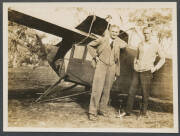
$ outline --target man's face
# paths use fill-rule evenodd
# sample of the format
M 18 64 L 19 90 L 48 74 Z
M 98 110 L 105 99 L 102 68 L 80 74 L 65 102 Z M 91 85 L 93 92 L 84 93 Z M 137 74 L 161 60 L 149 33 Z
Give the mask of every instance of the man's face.
M 115 27 L 111 27 L 113 28 L 110 28 L 110 37 L 114 40 L 119 34 L 119 28 Z
M 146 28 L 148 29 L 144 29 L 143 33 L 145 38 L 145 41 L 149 41 L 151 37 L 151 29 Z

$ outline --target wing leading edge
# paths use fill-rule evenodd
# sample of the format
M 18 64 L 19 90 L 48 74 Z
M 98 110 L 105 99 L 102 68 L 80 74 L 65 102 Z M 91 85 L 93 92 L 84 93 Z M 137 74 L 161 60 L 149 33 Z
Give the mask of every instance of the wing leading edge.
M 48 33 L 61 37 L 69 40 L 73 42 L 71 43 L 77 43 L 79 42 L 88 36 L 88 39 L 91 40 L 96 39 L 96 37 L 94 36 L 88 35 L 87 33 L 77 30 L 72 30 L 56 25 L 40 19 L 22 13 L 14 10 L 8 10 L 8 20 L 14 22 L 15 22 L 22 25 L 35 29 Z

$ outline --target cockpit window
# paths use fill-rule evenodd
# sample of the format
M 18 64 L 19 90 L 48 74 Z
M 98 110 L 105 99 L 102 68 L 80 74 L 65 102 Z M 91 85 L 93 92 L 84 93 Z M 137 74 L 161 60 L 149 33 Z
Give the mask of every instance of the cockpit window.
M 83 55 L 85 50 L 85 46 L 79 46 L 75 45 L 74 53 L 73 58 L 82 59 L 83 59 Z

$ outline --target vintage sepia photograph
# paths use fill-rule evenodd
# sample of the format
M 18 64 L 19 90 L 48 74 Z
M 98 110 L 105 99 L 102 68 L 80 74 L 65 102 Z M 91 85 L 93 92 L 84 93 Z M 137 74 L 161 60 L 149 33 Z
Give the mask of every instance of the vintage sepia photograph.
M 15 2 L 13 3 L 3 3 L 3 131 L 12 132 L 143 132 L 178 133 L 179 129 L 178 122 L 178 83 L 177 60 L 177 2 L 73 2 L 50 2 L 32 3 Z

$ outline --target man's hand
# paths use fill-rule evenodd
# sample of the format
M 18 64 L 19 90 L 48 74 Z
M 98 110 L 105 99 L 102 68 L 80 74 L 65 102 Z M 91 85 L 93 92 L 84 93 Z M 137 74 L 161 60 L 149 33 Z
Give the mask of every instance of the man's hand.
M 151 69 L 151 73 L 153 73 L 158 69 L 156 67 L 152 67 Z
M 97 63 L 99 61 L 99 57 L 96 56 L 95 59 Z
M 134 60 L 134 64 L 138 64 L 139 62 L 139 61 L 136 57 Z

